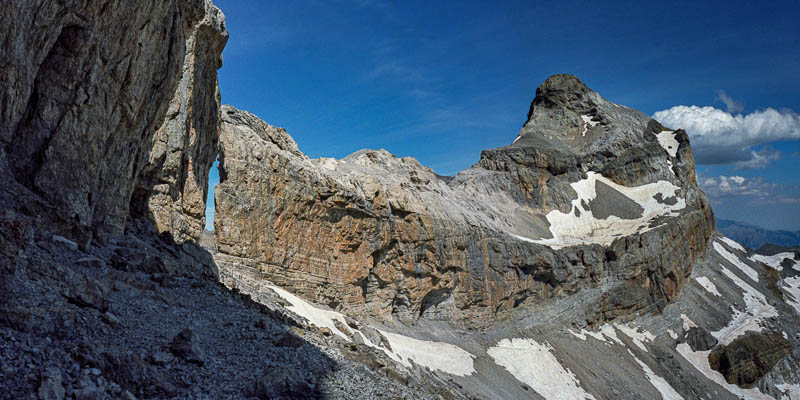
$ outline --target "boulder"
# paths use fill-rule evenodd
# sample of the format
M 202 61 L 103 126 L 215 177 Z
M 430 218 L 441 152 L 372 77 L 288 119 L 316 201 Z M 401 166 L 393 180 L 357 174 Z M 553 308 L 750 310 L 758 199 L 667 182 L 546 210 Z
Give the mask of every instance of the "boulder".
M 698 327 L 691 327 L 687 332 L 685 338 L 686 342 L 693 351 L 704 351 L 711 350 L 719 341 L 705 329 Z
M 108 310 L 109 304 L 107 299 L 108 287 L 100 282 L 88 277 L 82 277 L 75 281 L 66 289 L 65 296 L 70 302 L 81 307 L 87 307 L 95 309 L 103 313 Z
M 249 390 L 249 396 L 264 400 L 273 399 L 312 399 L 321 398 L 321 394 L 316 390 L 316 386 L 311 376 L 305 376 L 299 371 L 295 369 L 287 367 L 275 367 L 268 370 L 266 373 L 255 379 Z
M 751 388 L 781 360 L 792 353 L 792 344 L 778 332 L 768 333 L 749 332 L 727 345 L 714 348 L 708 357 L 711 368 L 721 373 L 725 378 L 727 382 L 745 388 Z
M 187 362 L 194 363 L 200 365 L 204 365 L 204 355 L 197 342 L 198 342 L 196 335 L 191 329 L 185 328 L 175 336 L 169 346 L 169 349 L 171 353 Z
M 61 372 L 58 368 L 52 367 L 48 367 L 42 375 L 40 383 L 37 391 L 38 399 L 41 400 L 63 400 L 65 397 L 65 390 L 62 384 L 62 379 Z

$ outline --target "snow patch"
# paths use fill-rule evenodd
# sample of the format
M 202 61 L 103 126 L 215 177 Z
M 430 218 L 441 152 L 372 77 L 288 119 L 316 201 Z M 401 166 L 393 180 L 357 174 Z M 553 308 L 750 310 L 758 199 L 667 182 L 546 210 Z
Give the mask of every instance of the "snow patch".
M 800 277 L 794 276 L 796 277 L 788 277 L 783 280 L 783 288 L 785 293 L 788 294 L 786 302 L 793 307 L 798 314 L 800 314 Z
M 516 379 L 530 387 L 540 395 L 547 399 L 595 399 L 592 395 L 586 392 L 580 385 L 575 375 L 568 369 L 563 366 L 552 353 L 553 349 L 548 343 L 541 344 L 532 339 L 514 338 L 501 340 L 496 346 L 489 348 L 487 352 L 494 362 L 508 370 Z
M 572 206 L 569 212 L 563 213 L 557 210 L 553 210 L 546 215 L 553 238 L 549 239 L 533 239 L 513 234 L 509 235 L 519 240 L 541 244 L 557 249 L 569 246 L 594 243 L 608 246 L 618 237 L 649 231 L 654 228 L 649 226 L 649 221 L 656 217 L 680 210 L 685 207 L 685 199 L 678 198 L 674 205 L 661 204 L 653 197 L 660 193 L 663 198 L 676 197 L 676 192 L 680 188 L 667 181 L 660 181 L 635 187 L 628 187 L 619 185 L 595 172 L 587 172 L 587 178 L 571 184 L 572 188 L 577 192 L 578 198 L 572 201 Z M 596 186 L 597 181 L 604 183 L 618 191 L 638 204 L 643 208 L 642 216 L 634 219 L 623 219 L 612 215 L 605 219 L 599 219 L 594 217 L 591 210 L 586 210 L 581 206 L 581 202 L 588 203 L 597 197 Z M 574 210 L 580 207 L 580 216 L 576 216 Z
M 691 364 L 706 377 L 735 395 L 748 399 L 752 399 L 775 400 L 769 396 L 761 392 L 756 388 L 744 389 L 732 384 L 727 383 L 723 375 L 717 371 L 711 369 L 708 360 L 708 356 L 711 350 L 705 351 L 700 351 L 694 352 L 687 343 L 682 343 L 677 346 L 677 351 Z
M 457 346 L 448 343 L 427 341 L 416 339 L 406 336 L 383 331 L 379 331 L 389 342 L 392 352 L 382 348 L 390 357 L 409 368 L 413 367 L 411 361 L 418 365 L 450 374 L 463 377 L 475 373 L 473 360 L 475 356 Z
M 582 135 L 583 137 L 587 133 L 589 129 L 595 127 L 598 123 L 599 125 L 599 121 L 593 121 L 592 118 L 594 117 L 587 115 L 581 115 L 582 121 L 583 119 L 584 125 Z
M 467 376 L 475 373 L 473 360 L 475 356 L 459 347 L 448 343 L 428 341 L 416 339 L 406 336 L 383 331 L 379 331 L 390 343 L 391 351 L 370 341 L 359 330 L 353 330 L 353 335 L 359 334 L 366 345 L 381 350 L 394 360 L 408 368 L 412 368 L 411 361 L 420 366 L 459 376 Z M 347 341 L 351 341 L 349 336 L 336 327 L 336 320 L 343 326 L 347 324 L 343 314 L 318 308 L 302 299 L 279 287 L 272 285 L 267 286 L 289 303 L 288 310 L 307 320 L 311 324 L 320 328 L 328 328 L 333 333 Z
M 740 270 L 744 273 L 751 279 L 756 282 L 760 281 L 759 280 L 758 273 L 752 268 L 746 264 L 734 254 L 730 252 L 717 242 L 713 242 L 713 246 L 717 253 L 719 254 L 729 262 Z
M 682 323 L 684 331 L 688 331 L 689 329 L 693 327 L 697 327 L 697 325 L 685 314 L 681 314 Z
M 646 342 L 650 342 L 655 339 L 655 335 L 640 328 L 635 328 L 625 324 L 607 324 L 602 326 L 596 331 L 590 331 L 583 329 L 579 332 L 575 332 L 571 329 L 567 330 L 574 336 L 585 341 L 589 336 L 610 345 L 614 343 L 625 346 L 617 334 L 617 329 L 630 338 L 637 347 L 646 352 L 648 351 L 644 344 Z
M 720 297 L 722 296 L 720 292 L 718 291 L 716 286 L 708 277 L 702 276 L 701 277 L 697 277 L 695 280 L 705 289 L 710 293 Z
M 778 315 L 777 310 L 768 303 L 764 295 L 741 279 L 725 267 L 720 266 L 722 273 L 732 280 L 735 285 L 740 287 L 743 291 L 743 297 L 745 304 L 745 312 L 733 309 L 732 319 L 727 326 L 718 331 L 712 332 L 712 335 L 716 337 L 722 345 L 726 345 L 730 343 L 735 339 L 748 331 L 760 332 L 762 330 L 761 323 L 764 320 Z
M 332 158 L 325 157 L 321 157 L 318 161 L 321 167 L 328 170 L 335 171 L 337 168 L 338 161 L 336 159 Z
M 649 342 L 654 340 L 655 336 L 651 333 L 640 328 L 636 329 L 627 325 L 620 325 L 616 327 L 630 338 L 637 347 L 646 352 L 648 351 L 643 342 Z
M 638 358 L 629 350 L 627 351 L 642 368 L 646 376 L 651 383 L 661 395 L 663 400 L 683 400 L 683 397 L 663 378 L 654 373 L 647 364 L 646 364 Z
M 575 332 L 571 329 L 567 330 L 574 336 L 582 340 L 587 340 L 587 337 L 592 337 L 599 341 L 603 342 L 610 345 L 615 342 L 621 345 L 625 345 L 618 337 L 615 330 L 614 326 L 609 324 L 601 326 L 597 331 L 591 331 L 583 329 L 579 332 Z
M 679 146 L 678 142 L 675 138 L 674 131 L 662 131 L 656 135 L 659 143 L 667 152 L 671 157 L 676 157 Z
M 783 392 L 780 400 L 800 400 L 800 385 L 794 384 L 788 384 L 784 383 L 782 384 L 776 384 L 776 386 L 779 390 Z
M 667 328 L 667 332 L 670 337 L 674 340 L 676 340 L 679 338 L 678 334 L 673 331 L 674 330 L 668 329 Z
M 795 254 L 792 252 L 784 252 L 769 256 L 755 254 L 749 258 L 753 261 L 763 263 L 772 268 L 778 271 L 782 271 L 783 267 L 781 265 L 784 259 L 788 259 L 793 260 L 796 262 L 800 262 L 800 260 L 795 259 Z
M 306 319 L 309 323 L 319 328 L 328 328 L 333 333 L 348 341 L 351 341 L 347 334 L 338 329 L 334 321 L 338 321 L 346 326 L 346 322 L 344 316 L 337 312 L 322 309 L 315 307 L 302 299 L 277 286 L 269 285 L 267 286 L 278 294 L 282 298 L 291 304 L 286 308 L 301 317 Z
M 720 237 L 720 239 L 719 240 L 723 242 L 728 245 L 728 246 L 743 252 L 746 252 L 746 249 L 741 245 L 737 242 L 729 238 L 725 237 Z

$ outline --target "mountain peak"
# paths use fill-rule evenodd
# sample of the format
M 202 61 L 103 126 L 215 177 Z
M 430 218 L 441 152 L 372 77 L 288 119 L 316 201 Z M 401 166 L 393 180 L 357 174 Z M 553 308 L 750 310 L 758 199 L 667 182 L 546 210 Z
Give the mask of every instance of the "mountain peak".
M 529 122 L 536 107 L 545 107 L 547 108 L 568 106 L 592 91 L 581 80 L 572 74 L 557 74 L 551 76 L 540 85 L 536 90 L 536 95 L 531 104 L 528 114 L 528 120 Z
M 557 74 L 551 76 L 537 88 L 537 97 L 546 97 L 559 94 L 560 93 L 585 93 L 591 91 L 578 77 L 570 74 Z
M 636 110 L 618 105 L 607 100 L 587 86 L 574 75 L 558 74 L 550 77 L 537 88 L 535 97 L 531 103 L 527 120 L 514 143 L 514 147 L 529 146 L 555 148 L 583 154 L 599 151 L 610 146 L 628 146 L 624 143 L 641 141 L 644 133 L 663 128 L 656 123 L 648 130 L 653 121 L 646 115 Z

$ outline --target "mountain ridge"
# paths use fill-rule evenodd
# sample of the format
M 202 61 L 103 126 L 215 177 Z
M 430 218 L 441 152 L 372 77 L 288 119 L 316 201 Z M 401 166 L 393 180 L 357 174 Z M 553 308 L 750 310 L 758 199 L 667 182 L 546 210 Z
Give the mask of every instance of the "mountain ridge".
M 717 224 L 718 228 L 723 234 L 752 249 L 757 249 L 767 243 L 782 246 L 800 246 L 800 231 L 774 230 L 767 229 L 743 222 L 717 218 Z
M 443 179 L 411 157 L 398 158 L 383 150 L 359 151 L 344 159 L 310 159 L 300 152 L 290 135 L 245 111 L 222 105 L 216 76 L 227 35 L 223 14 L 208 0 L 163 0 L 140 4 L 35 0 L 0 4 L 6 72 L 0 79 L 0 184 L 0 375 L 4 384 L 0 399 L 389 398 L 439 399 L 642 398 L 689 399 L 796 398 L 800 391 L 800 269 L 795 252 L 758 255 L 716 231 L 712 208 L 697 185 L 688 134 L 665 128 L 640 112 L 608 102 L 572 75 L 556 75 L 541 84 L 514 144 L 484 151 L 479 162 L 451 179 Z M 221 183 L 217 194 L 217 229 L 211 234 L 202 231 L 209 166 L 219 154 Z

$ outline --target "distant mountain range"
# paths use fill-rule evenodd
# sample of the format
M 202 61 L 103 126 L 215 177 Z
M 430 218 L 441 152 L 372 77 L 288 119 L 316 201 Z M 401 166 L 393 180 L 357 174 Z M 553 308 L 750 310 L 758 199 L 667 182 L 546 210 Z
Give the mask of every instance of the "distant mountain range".
M 737 221 L 717 219 L 717 229 L 726 236 L 752 249 L 757 249 L 763 245 L 769 243 L 776 245 L 789 247 L 796 246 L 800 246 L 800 231 L 769 230 L 753 225 Z

